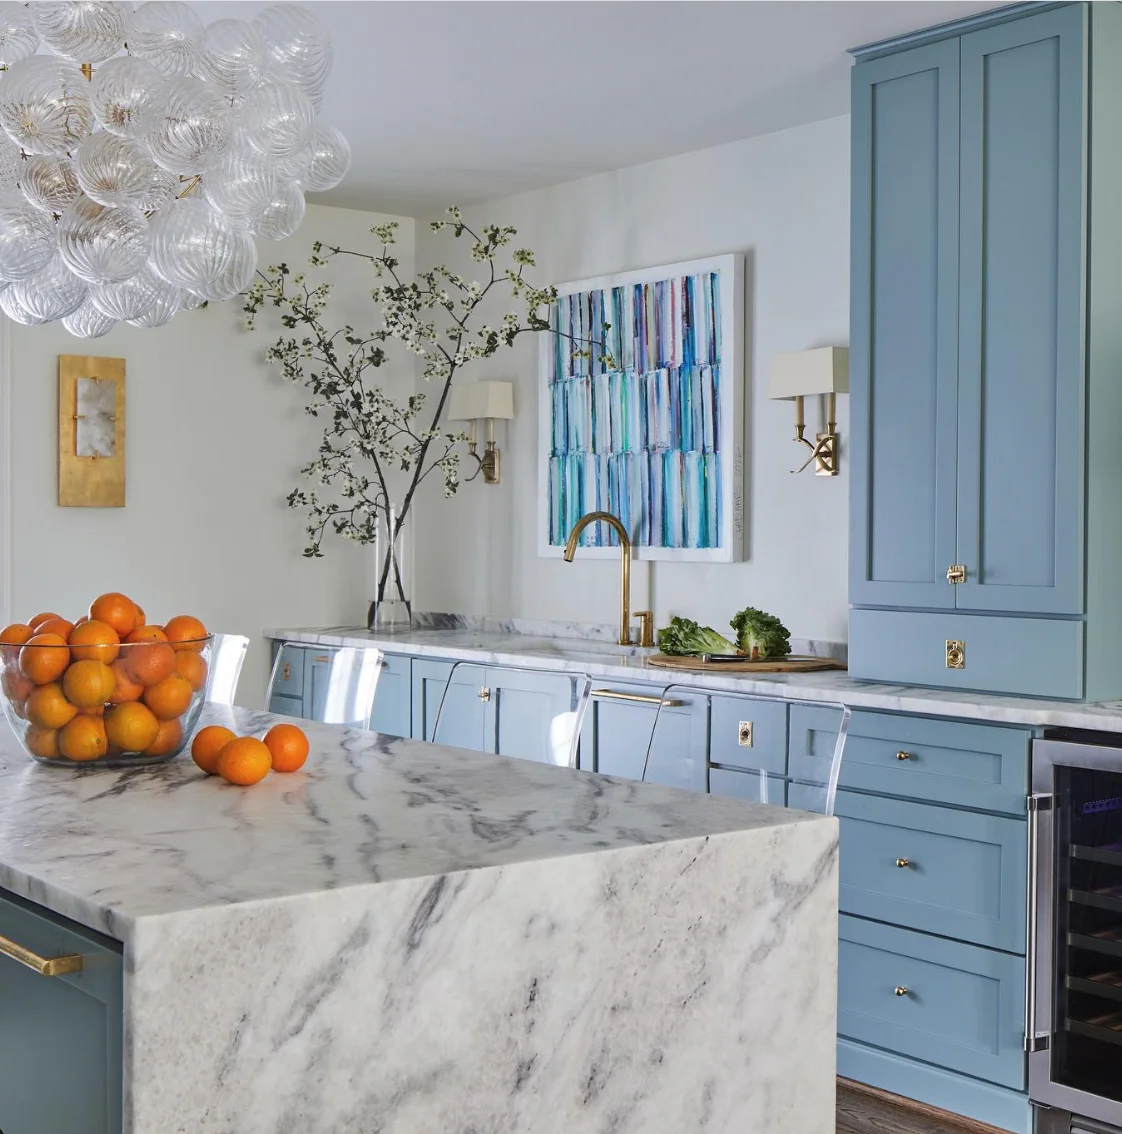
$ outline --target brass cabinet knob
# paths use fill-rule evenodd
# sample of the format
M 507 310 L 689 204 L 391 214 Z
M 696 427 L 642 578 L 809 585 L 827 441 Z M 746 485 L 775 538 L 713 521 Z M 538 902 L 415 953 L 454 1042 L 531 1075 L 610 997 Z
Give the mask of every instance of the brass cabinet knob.
M 897 997 L 901 997 L 909 995 L 909 989 L 905 986 L 898 985 L 894 989 L 894 993 Z
M 967 570 L 965 565 L 959 564 L 954 564 L 948 568 L 946 575 L 948 583 L 955 585 L 961 584 L 965 582 L 967 577 Z
M 912 754 L 906 751 L 898 751 L 896 754 L 896 759 L 899 761 L 906 761 L 912 759 Z
M 910 867 L 911 863 L 909 859 L 905 858 L 897 858 L 895 862 L 896 867 L 901 868 L 906 868 Z

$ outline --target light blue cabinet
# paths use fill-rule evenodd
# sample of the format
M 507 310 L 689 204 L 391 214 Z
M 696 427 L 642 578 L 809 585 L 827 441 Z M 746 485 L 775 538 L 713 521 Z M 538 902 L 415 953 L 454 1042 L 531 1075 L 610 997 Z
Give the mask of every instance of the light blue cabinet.
M 390 736 L 407 737 L 411 736 L 411 659 L 406 655 L 385 654 L 377 686 L 371 721 L 371 729 Z
M 0 1130 L 13 1134 L 122 1134 L 122 1044 L 123 1040 L 122 961 L 120 945 L 0 891 L 0 934 L 44 957 L 79 953 L 83 958 L 83 971 L 58 976 L 46 977 L 4 956 L 0 956 Z

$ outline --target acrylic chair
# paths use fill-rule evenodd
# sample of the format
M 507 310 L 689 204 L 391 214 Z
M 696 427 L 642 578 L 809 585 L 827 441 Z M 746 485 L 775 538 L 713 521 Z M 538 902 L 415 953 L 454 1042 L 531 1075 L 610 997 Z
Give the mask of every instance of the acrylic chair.
M 786 712 L 791 700 L 771 695 L 721 691 L 674 682 L 663 688 L 648 743 L 641 778 L 645 781 L 665 763 L 670 767 L 687 757 L 681 739 L 681 706 L 691 707 L 695 717 L 699 707 L 707 713 L 709 727 L 704 747 L 703 784 L 706 792 L 832 815 L 852 712 L 849 707 L 837 701 L 797 700 L 799 706 L 837 711 L 839 716 L 827 718 L 831 732 L 836 726 L 828 762 L 823 758 L 812 763 L 819 772 L 795 782 L 788 781 Z
M 375 647 L 340 647 L 329 651 L 321 660 L 310 662 L 310 702 L 304 701 L 304 716 L 311 720 L 369 730 L 378 681 L 383 663 L 383 652 Z M 266 705 L 271 704 L 278 680 L 285 671 L 286 662 L 291 664 L 291 651 L 306 648 L 286 642 L 276 653 L 266 693 Z
M 230 706 L 234 705 L 237 686 L 249 644 L 248 636 L 215 633 L 211 647 L 210 664 L 204 700 L 209 703 Z
M 452 668 L 442 690 L 431 729 L 426 711 L 426 737 L 435 743 L 572 768 L 576 767 L 580 735 L 593 681 L 588 674 L 503 666 L 497 670 L 469 662 L 456 662 Z

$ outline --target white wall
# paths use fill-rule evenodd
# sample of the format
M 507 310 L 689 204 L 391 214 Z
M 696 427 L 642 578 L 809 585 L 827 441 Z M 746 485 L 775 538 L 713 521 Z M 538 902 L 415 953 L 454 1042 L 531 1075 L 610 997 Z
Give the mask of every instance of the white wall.
M 364 623 L 369 592 L 366 570 L 373 557 L 351 544 L 329 537 L 323 560 L 304 559 L 304 514 L 286 507 L 285 496 L 300 480 L 297 469 L 314 455 L 321 427 L 303 412 L 305 392 L 284 382 L 263 358 L 279 324 L 262 316 L 254 333 L 245 332 L 240 301 L 177 315 L 169 325 L 152 331 L 124 326 L 90 343 L 73 338 L 59 325 L 11 328 L 12 615 L 20 619 L 46 608 L 75 619 L 99 592 L 121 589 L 140 602 L 153 622 L 186 612 L 198 614 L 211 629 L 247 634 L 252 644 L 238 692 L 241 704 L 261 705 L 268 672 L 267 648 L 260 635 L 266 627 Z M 58 403 L 57 357 L 62 353 L 125 357 L 127 501 L 124 509 L 60 508 L 57 503 Z M 369 228 L 387 219 L 376 214 L 310 205 L 302 229 L 287 242 L 262 244 L 262 267 L 285 260 L 296 270 L 305 269 L 313 240 L 374 250 Z M 336 261 L 327 274 L 338 284 L 329 311 L 359 327 L 369 327 L 371 270 L 357 260 Z M 407 271 L 413 271 L 414 225 L 403 219 L 399 251 Z M 414 373 L 410 362 L 398 374 L 411 387 Z
M 747 254 L 748 511 L 749 559 L 734 565 L 655 564 L 650 567 L 650 596 L 659 624 L 676 612 L 722 627 L 733 612 L 749 603 L 780 615 L 797 638 L 847 639 L 847 397 L 838 398 L 843 470 L 837 478 L 789 475 L 807 452 L 794 444 L 792 403 L 767 401 L 766 388 L 770 360 L 776 353 L 848 342 L 849 118 L 842 117 L 487 203 L 467 211 L 468 219 L 517 226 L 517 241 L 538 253 L 535 281 L 552 283 L 739 250 Z M 478 369 L 475 378 L 503 378 L 516 382 L 516 418 L 505 435 L 501 486 L 466 485 L 452 502 L 429 493 L 416 528 L 416 605 L 421 609 L 602 622 L 618 620 L 618 564 L 579 560 L 573 565 L 537 558 L 535 541 L 537 498 L 537 344 L 528 338 Z M 448 262 L 448 239 L 418 226 L 418 262 Z M 645 605 L 646 566 L 638 570 L 632 607 Z M 808 435 L 815 433 L 818 407 L 808 404 Z

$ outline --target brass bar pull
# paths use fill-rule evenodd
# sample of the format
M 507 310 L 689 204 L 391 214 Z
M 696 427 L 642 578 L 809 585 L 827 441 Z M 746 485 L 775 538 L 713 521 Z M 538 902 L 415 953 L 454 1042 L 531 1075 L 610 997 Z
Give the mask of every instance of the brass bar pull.
M 905 986 L 896 986 L 894 989 L 894 994 L 898 997 L 903 997 L 909 995 L 909 989 Z
M 910 860 L 906 858 L 897 858 L 895 862 L 896 867 L 901 868 L 907 868 L 911 866 Z
M 906 751 L 898 751 L 896 754 L 896 759 L 899 761 L 906 761 L 912 759 L 912 754 Z
M 330 661 L 330 655 L 321 655 L 313 658 L 314 663 L 326 663 Z
M 594 698 L 668 707 L 680 706 L 684 704 L 681 700 L 667 699 L 657 696 L 649 696 L 605 689 L 593 689 L 590 695 Z
M 5 937 L 0 936 L 0 956 L 5 956 L 33 970 L 42 976 L 53 977 L 83 971 L 83 958 L 81 954 L 67 954 L 51 957 L 43 957 Z

